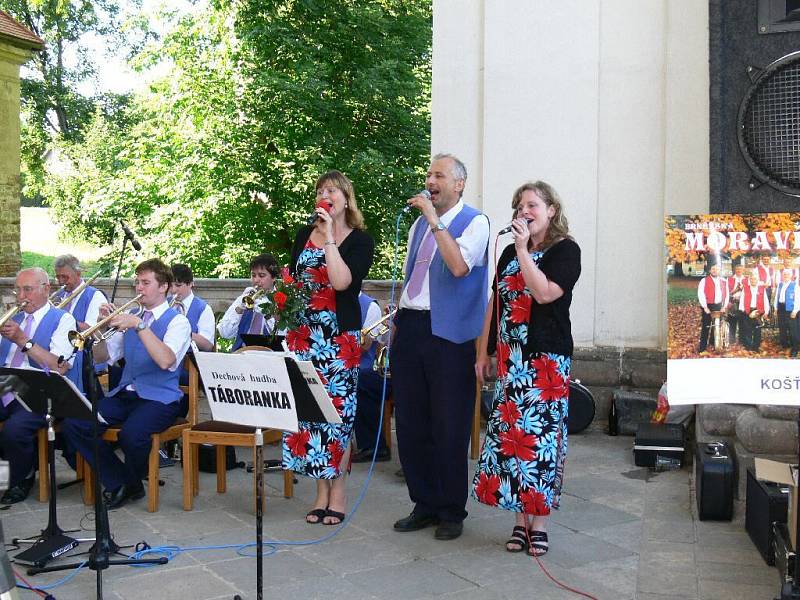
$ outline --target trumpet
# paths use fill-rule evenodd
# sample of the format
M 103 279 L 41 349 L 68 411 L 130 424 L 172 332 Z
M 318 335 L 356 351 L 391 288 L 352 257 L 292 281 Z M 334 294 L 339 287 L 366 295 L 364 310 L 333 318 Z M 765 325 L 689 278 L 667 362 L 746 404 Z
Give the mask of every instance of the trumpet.
M 102 271 L 99 271 L 90 278 L 84 281 L 79 285 L 69 294 L 60 301 L 54 308 L 62 309 L 66 306 L 75 298 L 82 293 L 84 289 L 93 283 L 100 275 Z M 61 286 L 63 287 L 57 292 L 59 295 L 64 288 L 65 290 L 65 286 Z M 52 295 L 51 300 L 52 302 Z
M 106 340 L 119 330 L 114 326 L 100 334 L 96 333 L 102 328 L 108 324 L 112 318 L 126 311 L 130 308 L 136 305 L 135 314 L 141 313 L 143 309 L 141 302 L 142 293 L 113 311 L 103 319 L 98 321 L 94 326 L 90 327 L 83 331 L 69 331 L 68 338 L 73 347 L 79 350 L 83 349 L 88 339 L 93 338 L 98 341 Z
M 255 306 L 258 299 L 262 298 L 266 294 L 266 290 L 259 288 L 254 288 L 249 294 L 245 295 L 242 299 L 242 303 L 248 310 L 252 310 Z
M 4 325 L 10 320 L 28 304 L 28 300 L 24 300 L 8 309 L 0 318 L 0 328 Z
M 394 317 L 397 311 L 396 307 L 380 319 L 369 326 L 364 328 L 360 331 L 361 345 L 366 344 L 368 336 L 376 339 L 384 335 L 388 332 Z
M 54 292 L 50 294 L 48 300 L 51 304 L 55 304 L 55 302 L 60 294 L 65 291 L 66 287 L 66 283 L 65 285 L 63 285 Z

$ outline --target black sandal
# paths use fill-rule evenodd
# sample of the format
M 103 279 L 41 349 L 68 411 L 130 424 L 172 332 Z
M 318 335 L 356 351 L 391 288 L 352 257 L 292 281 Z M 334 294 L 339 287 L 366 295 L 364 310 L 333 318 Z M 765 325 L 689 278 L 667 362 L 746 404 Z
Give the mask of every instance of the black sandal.
M 505 543 L 506 551 L 512 553 L 517 553 L 525 551 L 528 549 L 528 542 L 526 530 L 525 526 L 515 526 L 510 537 Z
M 549 548 L 548 537 L 547 532 L 535 530 L 530 530 L 529 532 L 531 543 L 527 553 L 531 556 L 540 557 L 546 554 Z
M 334 522 L 328 522 L 323 520 L 322 523 L 325 525 L 333 526 L 334 525 L 340 525 L 344 520 L 346 515 L 344 513 L 328 509 L 325 513 L 325 518 L 330 517 L 337 520 Z
M 310 511 L 306 514 L 306 522 L 309 524 L 318 524 L 322 522 L 324 518 L 327 514 L 327 509 L 322 508 L 318 508 Z M 315 520 L 309 520 L 312 516 Z

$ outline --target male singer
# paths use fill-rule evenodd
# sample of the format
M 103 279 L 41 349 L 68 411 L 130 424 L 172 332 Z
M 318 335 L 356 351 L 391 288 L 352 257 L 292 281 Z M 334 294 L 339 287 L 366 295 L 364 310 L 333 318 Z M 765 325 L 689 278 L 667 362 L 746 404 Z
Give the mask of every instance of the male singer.
M 475 340 L 480 334 L 487 303 L 487 262 L 489 223 L 486 215 L 462 202 L 467 175 L 464 164 L 452 154 L 434 155 L 427 174 L 426 187 L 430 197 L 420 194 L 408 200 L 408 205 L 422 212 L 410 230 L 405 268 L 405 284 L 399 306 L 391 355 L 399 456 L 414 507 L 410 514 L 393 524 L 396 531 L 411 532 L 436 524 L 435 538 L 442 540 L 456 539 L 462 533 L 468 489 L 467 457 L 475 393 Z

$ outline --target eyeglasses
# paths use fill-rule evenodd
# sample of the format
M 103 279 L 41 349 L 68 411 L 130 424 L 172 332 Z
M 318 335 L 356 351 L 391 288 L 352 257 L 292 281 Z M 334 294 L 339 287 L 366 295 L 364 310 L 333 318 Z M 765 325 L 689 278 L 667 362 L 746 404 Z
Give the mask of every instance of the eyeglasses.
M 41 283 L 34 286 L 30 286 L 14 287 L 14 294 L 17 295 L 23 292 L 27 294 L 33 292 L 38 289 L 38 287 L 46 285 L 45 283 Z

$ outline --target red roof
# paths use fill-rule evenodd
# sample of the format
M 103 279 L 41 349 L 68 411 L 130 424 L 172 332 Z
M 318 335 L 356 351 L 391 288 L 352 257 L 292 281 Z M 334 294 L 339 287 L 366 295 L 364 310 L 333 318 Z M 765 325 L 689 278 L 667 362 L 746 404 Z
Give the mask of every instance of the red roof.
M 14 19 L 10 14 L 0 10 L 0 39 L 4 39 L 9 41 L 13 44 L 27 48 L 40 49 L 44 47 L 44 41 L 27 28 Z

